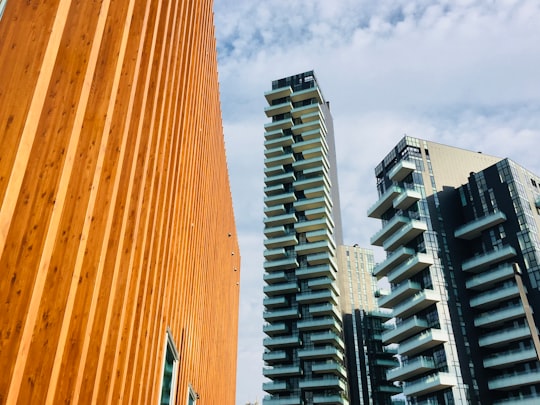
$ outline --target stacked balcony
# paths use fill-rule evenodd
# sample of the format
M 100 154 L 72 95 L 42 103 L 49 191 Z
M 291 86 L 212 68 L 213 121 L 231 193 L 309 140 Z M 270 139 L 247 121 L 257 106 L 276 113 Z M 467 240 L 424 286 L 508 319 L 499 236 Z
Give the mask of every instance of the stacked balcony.
M 396 186 L 392 186 L 382 194 L 377 202 L 369 208 L 367 213 L 368 217 L 381 219 L 381 217 L 386 211 L 392 207 L 393 200 L 403 192 L 401 188 Z
M 398 182 L 402 181 L 404 179 L 417 168 L 414 162 L 406 160 L 400 160 L 388 173 L 390 180 Z
M 263 332 L 270 336 L 274 336 L 277 334 L 283 334 L 283 333 L 288 331 L 288 327 L 285 323 L 279 322 L 281 323 L 277 323 L 267 324 L 263 325 Z
M 265 396 L 263 399 L 263 404 L 266 405 L 301 405 L 302 403 L 301 397 L 297 395 L 289 396 L 281 396 L 277 395 L 275 396 Z
M 426 320 L 415 316 L 408 319 L 397 325 L 394 329 L 383 332 L 382 338 L 383 344 L 399 343 L 404 340 L 424 330 L 428 329 L 428 324 Z
M 519 326 L 521 327 L 499 330 L 495 332 L 483 335 L 479 339 L 479 346 L 481 347 L 492 348 L 501 347 L 517 341 L 525 339 L 531 337 L 531 332 L 528 326 Z
M 270 382 L 267 382 L 263 383 L 263 390 L 269 393 L 274 393 L 286 391 L 290 388 L 287 382 L 283 381 L 279 381 L 273 382 L 274 381 Z
M 429 330 L 400 343 L 398 350 L 398 354 L 405 356 L 412 356 L 444 343 L 448 342 L 448 335 L 444 331 L 437 329 L 429 329 Z
M 304 331 L 325 330 L 329 329 L 340 334 L 341 330 L 341 325 L 335 317 L 319 317 L 321 318 L 316 318 L 309 320 L 302 320 L 298 321 L 297 325 L 298 329 Z
M 466 287 L 471 290 L 483 291 L 493 287 L 496 284 L 500 282 L 514 277 L 514 270 L 510 264 L 504 264 L 494 269 L 491 269 L 482 273 L 473 276 L 469 278 L 466 282 Z
M 304 349 L 298 351 L 298 357 L 303 360 L 326 359 L 330 358 L 336 361 L 343 361 L 344 355 L 342 349 L 331 346 L 324 346 L 324 347 Z
M 416 253 L 416 254 L 395 268 L 387 274 L 388 281 L 392 283 L 399 283 L 405 280 L 410 278 L 415 275 L 427 268 L 434 263 L 433 259 L 430 255 L 423 253 Z
M 405 300 L 395 307 L 394 306 L 393 315 L 396 317 L 401 318 L 405 318 L 410 316 L 436 303 L 441 301 L 441 297 L 439 293 L 433 290 L 426 289 Z
M 346 375 L 346 371 L 344 367 L 339 363 L 335 361 L 326 361 L 321 363 L 314 363 L 312 367 L 312 372 L 315 374 L 321 373 L 322 374 L 331 374 L 339 376 L 344 378 Z
M 291 112 L 292 108 L 292 103 L 289 101 L 287 101 L 282 103 L 269 105 L 264 110 L 267 117 L 273 117 L 273 116 L 287 113 Z
M 432 357 L 424 356 L 421 356 L 410 359 L 406 364 L 388 371 L 386 374 L 388 381 L 403 381 L 415 377 L 419 375 L 424 374 L 430 371 L 435 370 L 435 363 Z
M 506 246 L 499 249 L 492 250 L 488 253 L 481 255 L 476 256 L 464 261 L 462 264 L 462 270 L 468 272 L 477 273 L 482 271 L 486 269 L 490 266 L 509 259 L 516 256 L 516 250 L 511 246 Z
M 292 117 L 295 118 L 299 118 L 304 115 L 321 111 L 320 106 L 318 103 L 314 103 L 310 104 L 297 107 L 294 107 L 291 112 Z
M 396 215 L 389 221 L 384 225 L 382 229 L 373 236 L 370 241 L 371 245 L 382 246 L 384 241 L 391 235 L 409 222 L 409 218 L 402 216 L 398 216 Z
M 391 309 L 398 303 L 407 298 L 421 291 L 422 289 L 420 284 L 416 282 L 410 280 L 407 280 L 393 288 L 390 294 L 383 296 L 378 299 L 378 303 L 379 307 Z
M 454 233 L 454 237 L 466 240 L 471 240 L 480 236 L 483 231 L 506 221 L 506 215 L 500 211 L 496 212 L 477 219 L 459 227 Z
M 516 284 L 506 284 L 497 288 L 483 292 L 477 295 L 470 299 L 470 304 L 472 308 L 482 308 L 498 306 L 501 302 L 509 300 L 513 298 L 519 297 L 519 290 Z
M 422 197 L 421 193 L 415 190 L 409 189 L 405 189 L 398 197 L 394 199 L 393 204 L 393 208 L 401 210 L 405 210 L 411 207 L 415 203 L 419 201 Z
M 413 249 L 405 247 L 401 247 L 390 254 L 382 263 L 375 266 L 373 270 L 373 275 L 378 279 L 384 277 L 393 269 L 398 265 L 415 254 L 415 252 Z
M 270 296 L 288 294 L 298 292 L 299 288 L 296 282 L 290 282 L 286 283 L 280 283 L 264 286 L 263 291 L 266 295 Z
M 525 362 L 534 361 L 538 359 L 536 351 L 533 347 L 526 349 L 520 349 L 501 352 L 485 357 L 483 360 L 484 367 L 488 368 L 492 368 L 499 369 L 511 367 L 517 364 Z
M 282 87 L 265 92 L 264 95 L 266 99 L 269 104 L 272 104 L 273 100 L 276 100 L 282 98 L 289 97 L 292 93 L 292 88 L 289 86 L 284 86 L 286 87 Z
M 321 291 L 304 292 L 296 295 L 296 299 L 298 303 L 305 304 L 311 304 L 325 302 L 330 302 L 337 305 L 338 299 L 336 293 L 331 290 L 319 290 Z
M 402 227 L 391 236 L 383 242 L 383 249 L 386 251 L 392 251 L 401 246 L 406 244 L 427 230 L 427 223 L 423 221 L 417 220 L 409 220 L 407 224 Z
M 266 377 L 270 377 L 272 378 L 279 377 L 296 376 L 301 375 L 301 370 L 299 366 L 281 366 L 283 367 L 263 368 L 263 375 Z
M 332 394 L 315 394 L 313 397 L 314 403 L 324 405 L 349 405 L 349 403 L 345 396 Z
M 263 354 L 263 359 L 266 363 L 270 365 L 276 363 L 282 362 L 288 359 L 288 356 L 286 351 L 282 350 L 277 350 L 273 351 L 265 351 Z
M 492 390 L 509 390 L 517 388 L 521 386 L 532 385 L 540 383 L 540 371 L 536 370 L 532 371 L 503 375 L 492 379 L 488 382 L 488 387 Z
M 403 391 L 404 395 L 409 396 L 419 396 L 446 389 L 457 385 L 457 377 L 449 373 L 439 372 L 411 382 L 407 382 Z
M 269 349 L 274 348 L 295 347 L 301 344 L 299 336 L 277 336 L 275 337 L 268 337 L 263 340 L 263 345 Z
M 512 320 L 525 317 L 525 311 L 522 305 L 520 304 L 506 307 L 481 314 L 475 317 L 474 322 L 475 326 L 480 327 L 490 327 L 490 328 L 499 326 L 504 323 Z

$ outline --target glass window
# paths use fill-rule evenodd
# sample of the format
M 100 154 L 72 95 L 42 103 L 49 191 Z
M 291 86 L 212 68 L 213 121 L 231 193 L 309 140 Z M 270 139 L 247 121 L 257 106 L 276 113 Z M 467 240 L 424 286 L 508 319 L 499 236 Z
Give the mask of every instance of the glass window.
M 166 337 L 166 343 L 164 361 L 162 380 L 162 384 L 160 404 L 163 405 L 172 405 L 175 403 L 176 393 L 176 380 L 178 369 L 178 353 L 170 330 L 167 330 Z

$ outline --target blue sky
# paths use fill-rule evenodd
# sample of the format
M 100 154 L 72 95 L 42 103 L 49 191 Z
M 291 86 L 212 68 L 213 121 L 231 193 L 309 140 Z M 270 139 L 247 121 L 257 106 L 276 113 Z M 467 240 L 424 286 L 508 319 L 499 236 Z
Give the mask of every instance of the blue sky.
M 366 210 L 377 199 L 373 169 L 404 134 L 511 159 L 538 174 L 540 170 L 540 4 L 537 0 L 457 0 L 439 1 L 417 0 L 271 0 L 214 0 L 223 122 L 242 261 L 237 390 L 237 405 L 263 398 L 262 377 L 263 224 L 263 126 L 266 122 L 264 92 L 270 89 L 272 80 L 313 69 L 334 116 L 340 193 L 345 242 L 369 248 L 369 239 L 380 227 L 378 221 L 366 218 Z M 381 258 L 382 251 L 375 250 L 376 258 Z

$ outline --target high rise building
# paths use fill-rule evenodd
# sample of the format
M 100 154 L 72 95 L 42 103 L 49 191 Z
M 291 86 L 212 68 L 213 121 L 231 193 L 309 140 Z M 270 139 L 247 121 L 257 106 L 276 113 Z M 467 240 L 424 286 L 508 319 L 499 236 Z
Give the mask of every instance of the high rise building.
M 540 309 L 538 282 L 540 257 L 539 233 L 540 225 L 540 178 L 508 159 L 503 159 L 405 136 L 375 169 L 379 199 L 367 212 L 370 217 L 382 219 L 383 228 L 372 237 L 372 244 L 383 247 L 388 257 L 373 270 L 378 279 L 386 277 L 391 286 L 391 293 L 379 299 L 379 305 L 393 310 L 395 329 L 385 332 L 382 340 L 387 344 L 398 343 L 401 366 L 386 373 L 389 380 L 403 383 L 405 396 L 411 404 L 536 404 L 540 397 L 540 373 L 538 328 Z
M 265 215 L 264 222 L 265 246 L 264 329 L 266 334 L 264 360 L 267 366 L 262 373 L 271 381 L 264 383 L 263 388 L 268 394 L 263 400 L 263 405 L 286 404 L 348 404 L 341 317 L 337 281 L 336 245 L 342 243 L 332 122 L 328 104 L 324 99 L 314 74 L 311 71 L 273 81 L 271 90 L 264 94 L 269 105 L 264 112 L 273 120 L 265 125 Z
M 0 1 L 0 99 L 0 297 L 0 404 L 60 403 L 139 404 L 174 403 L 235 404 L 238 310 L 239 254 L 224 149 L 219 98 L 212 1 L 172 1 L 27 1 Z
M 394 347 L 383 347 L 382 336 L 387 327 L 384 323 L 391 318 L 389 311 L 380 311 L 376 300 L 377 288 L 376 279 L 372 274 L 374 266 L 374 251 L 357 246 L 339 245 L 338 250 L 338 282 L 341 294 L 340 299 L 343 322 L 346 361 L 349 386 L 349 395 L 351 404 L 378 405 L 392 404 L 392 396 L 401 393 L 401 388 L 386 380 L 386 371 L 400 365 L 395 357 L 396 352 Z

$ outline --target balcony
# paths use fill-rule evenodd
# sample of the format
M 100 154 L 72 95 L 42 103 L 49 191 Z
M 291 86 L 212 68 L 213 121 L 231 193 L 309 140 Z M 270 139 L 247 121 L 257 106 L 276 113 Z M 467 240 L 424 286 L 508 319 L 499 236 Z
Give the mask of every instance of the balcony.
M 488 383 L 489 390 L 510 390 L 518 388 L 521 386 L 527 386 L 540 383 L 540 371 L 535 370 L 533 371 L 503 375 L 499 377 L 491 379 Z
M 291 183 L 296 179 L 295 175 L 293 171 L 284 173 L 285 172 L 279 171 L 277 172 L 271 173 L 265 173 L 266 176 L 264 181 L 267 186 L 269 185 L 282 184 L 287 184 Z
M 295 213 L 287 213 L 285 214 L 271 217 L 267 217 L 263 219 L 264 224 L 268 227 L 274 227 L 291 223 L 293 223 L 297 222 L 297 217 L 296 219 Z
M 423 290 L 404 301 L 394 307 L 393 315 L 397 318 L 407 318 L 412 315 L 417 313 L 436 303 L 441 301 L 441 297 L 439 293 L 435 291 L 431 290 Z
M 318 318 L 310 320 L 302 320 L 297 322 L 297 326 L 299 330 L 309 331 L 312 330 L 321 330 L 330 329 L 337 333 L 341 333 L 341 326 L 337 319 L 333 317 L 326 317 L 322 318 Z
M 311 335 L 311 340 L 312 342 L 317 344 L 324 343 L 329 343 L 333 344 L 333 345 L 341 348 L 344 349 L 344 343 L 340 336 L 333 332 L 329 331 L 328 332 L 316 333 Z
M 277 185 L 268 186 L 264 188 L 264 191 L 265 195 L 270 196 L 283 194 L 285 191 L 284 185 L 282 184 L 275 184 Z
M 321 208 L 324 207 L 328 207 L 328 200 L 323 197 L 317 197 L 319 198 L 307 199 L 301 199 L 292 204 L 296 211 L 305 211 L 311 209 Z
M 311 359 L 309 360 L 318 359 L 332 359 L 336 361 L 342 361 L 344 357 L 343 350 L 340 349 L 333 346 L 325 346 L 327 347 L 320 348 L 304 349 L 298 350 L 298 357 L 304 360 Z
M 286 366 L 282 367 L 263 368 L 263 375 L 266 377 L 279 377 L 294 376 L 298 376 L 302 374 L 301 370 L 299 366 Z
M 412 359 L 408 361 L 408 363 L 404 364 L 400 367 L 387 371 L 386 376 L 388 381 L 403 381 L 419 375 L 423 374 L 436 368 L 434 363 L 433 358 L 425 356 L 420 356 Z
M 274 337 L 264 338 L 263 343 L 264 347 L 271 348 L 292 347 L 296 347 L 301 345 L 300 338 L 297 336 L 283 336 L 281 337 Z
M 322 277 L 324 278 L 319 278 L 313 279 L 308 281 L 308 287 L 313 290 L 322 289 L 332 289 L 335 293 L 336 291 L 337 283 L 335 283 L 335 278 L 327 277 Z
M 264 286 L 262 291 L 269 296 L 285 294 L 298 292 L 299 288 L 296 282 L 291 282 L 287 283 L 282 283 Z
M 269 298 L 267 297 L 263 299 L 263 303 L 264 307 L 269 309 L 272 308 L 281 307 L 287 304 L 287 300 L 286 298 L 282 296 L 277 296 L 279 297 L 275 297 Z
M 394 216 L 391 220 L 386 223 L 381 230 L 376 233 L 370 240 L 371 245 L 382 246 L 384 241 L 392 234 L 399 229 L 404 225 L 408 223 L 409 219 L 403 216 Z
M 309 313 L 314 316 L 319 316 L 332 315 L 336 317 L 341 318 L 341 313 L 338 308 L 334 305 L 329 303 L 324 303 L 326 304 L 316 305 L 310 305 L 309 309 Z
M 497 369 L 508 368 L 514 367 L 516 364 L 525 362 L 539 360 L 535 349 L 532 346 L 531 348 L 514 350 L 502 352 L 484 358 L 483 363 L 485 368 L 493 368 Z
M 477 273 L 484 270 L 490 266 L 497 263 L 511 258 L 516 256 L 516 252 L 514 248 L 508 245 L 500 249 L 493 250 L 490 252 L 482 255 L 476 256 L 466 260 L 462 264 L 462 270 L 464 271 Z
M 328 147 L 325 138 L 320 137 L 318 138 L 313 138 L 308 140 L 304 140 L 296 143 L 292 146 L 294 153 L 300 153 L 306 150 L 314 148 L 323 148 L 328 153 Z M 327 168 L 328 166 L 327 160 L 326 164 Z
M 292 88 L 289 86 L 285 86 L 287 87 L 282 87 L 265 92 L 264 95 L 268 103 L 272 103 L 272 101 L 280 98 L 284 98 L 290 96 L 292 93 Z
M 267 206 L 274 206 L 280 204 L 294 203 L 297 199 L 294 193 L 295 192 L 289 192 L 287 193 L 283 193 L 275 195 L 268 196 L 264 198 L 264 204 Z
M 287 253 L 284 248 L 280 247 L 273 249 L 265 249 L 263 253 L 266 260 L 276 260 L 284 258 L 288 258 Z
M 287 154 L 283 154 L 268 158 L 264 159 L 264 164 L 266 167 L 281 166 L 289 164 L 291 164 L 295 161 L 294 157 L 292 153 L 285 153 Z
M 292 111 L 291 112 L 291 116 L 292 114 L 293 118 L 298 118 L 305 114 L 321 111 L 318 103 L 313 103 L 311 104 L 310 104 L 298 107 L 294 107 Z
M 297 294 L 296 299 L 298 303 L 307 304 L 319 303 L 324 302 L 331 302 L 337 304 L 338 299 L 336 294 L 331 290 L 322 290 L 320 291 L 310 292 L 306 292 L 299 294 Z
M 313 98 L 315 98 L 319 104 L 323 102 L 323 100 L 322 96 L 318 87 L 312 87 L 292 93 L 291 98 L 292 101 L 295 102 L 306 100 Z
M 474 276 L 470 278 L 466 281 L 466 286 L 468 289 L 481 291 L 486 290 L 490 288 L 495 284 L 501 281 L 514 277 L 514 272 L 513 267 L 509 264 L 505 264 L 497 268 L 487 271 Z
M 284 134 L 282 129 L 278 128 L 279 129 L 275 129 L 267 130 L 264 134 L 264 136 L 265 140 L 269 141 L 276 140 L 283 137 Z
M 325 361 L 327 362 L 313 364 L 312 368 L 312 372 L 316 374 L 317 373 L 333 374 L 338 376 L 345 377 L 346 375 L 346 371 L 344 367 L 340 364 L 336 362 L 332 361 Z
M 287 280 L 285 272 L 281 271 L 279 272 L 265 273 L 263 276 L 263 280 L 268 284 L 273 284 L 277 283 L 284 282 Z
M 298 279 L 312 278 L 316 277 L 327 276 L 332 277 L 333 273 L 332 268 L 330 264 L 323 264 L 321 265 L 311 266 L 303 268 L 299 268 L 295 271 L 295 275 L 296 275 Z
M 315 130 L 321 127 L 322 125 L 322 121 L 309 121 L 309 122 L 298 124 L 292 126 L 292 131 L 294 135 L 300 135 L 304 132 Z
M 416 282 L 410 280 L 406 280 L 401 284 L 397 285 L 388 295 L 380 297 L 378 300 L 379 307 L 391 309 L 398 303 L 407 298 L 417 293 L 422 289 L 420 284 Z
M 399 246 L 404 245 L 423 233 L 427 230 L 427 223 L 423 221 L 417 220 L 409 220 L 408 224 L 404 226 L 390 237 L 383 243 L 383 249 L 387 251 L 392 251 L 399 247 Z
M 399 365 L 399 361 L 396 359 L 389 359 L 382 358 L 378 359 L 375 359 L 375 365 L 382 367 L 389 368 L 395 368 Z
M 291 234 L 279 237 L 266 239 L 264 241 L 264 246 L 268 249 L 273 249 L 297 245 L 298 241 L 295 234 L 291 232 Z M 268 258 L 270 257 L 265 257 Z
M 387 276 L 390 283 L 399 283 L 417 274 L 428 267 L 433 265 L 434 261 L 431 255 L 423 253 L 417 253 L 412 257 L 407 260 L 401 264 L 393 270 L 389 272 Z
M 335 262 L 333 254 L 328 251 L 327 252 L 323 252 L 319 253 L 311 254 L 307 256 L 307 262 L 311 265 L 327 264 L 331 264 L 334 269 L 337 269 L 337 265 Z
M 406 383 L 403 392 L 404 395 L 409 396 L 419 396 L 446 389 L 457 385 L 457 379 L 455 375 L 449 373 L 439 372 L 412 382 Z
M 476 308 L 481 308 L 498 306 L 501 302 L 506 301 L 513 298 L 519 297 L 519 290 L 516 284 L 509 285 L 504 285 L 501 287 L 481 293 L 470 299 L 470 303 L 471 307 Z
M 264 320 L 271 322 L 272 321 L 278 320 L 297 319 L 301 318 L 297 308 L 287 308 L 287 309 L 268 311 L 264 311 L 263 316 Z
M 308 198 L 312 199 L 310 198 L 325 197 L 328 201 L 332 201 L 329 193 L 329 188 L 327 185 L 323 185 L 323 186 L 306 189 L 304 191 L 304 195 Z
M 276 260 L 269 260 L 265 261 L 263 265 L 265 270 L 268 272 L 293 269 L 298 267 L 298 263 L 295 257 L 289 257 L 284 259 Z
M 398 354 L 404 356 L 412 356 L 441 344 L 442 344 L 448 341 L 448 337 L 446 333 L 439 329 L 431 329 L 427 331 L 422 333 L 421 334 L 401 343 L 398 349 Z
M 296 232 L 300 233 L 323 229 L 326 230 L 330 229 L 333 225 L 329 220 L 325 217 L 319 219 L 297 222 L 294 226 Z
M 323 378 L 311 378 L 308 380 L 300 381 L 298 386 L 302 389 L 338 389 L 344 390 L 346 389 L 346 385 L 343 380 L 337 377 L 327 377 Z
M 327 159 L 325 156 L 318 156 L 310 159 L 306 159 L 298 160 L 292 164 L 294 170 L 299 171 L 305 171 L 309 169 L 320 168 L 324 170 L 329 171 L 329 167 Z M 308 173 L 303 173 L 306 174 Z
M 388 256 L 383 262 L 375 266 L 373 270 L 373 275 L 378 279 L 380 279 L 388 274 L 389 270 L 390 271 L 405 260 L 409 258 L 415 254 L 415 252 L 412 248 L 401 247 Z
M 288 386 L 287 382 L 283 381 L 278 381 L 280 382 L 264 382 L 263 385 L 263 390 L 269 393 L 273 393 L 286 391 L 288 390 Z
M 331 249 L 330 241 L 319 241 L 319 242 L 299 244 L 295 248 L 297 255 L 306 255 L 328 251 Z
M 368 209 L 367 213 L 368 217 L 374 218 L 381 219 L 381 217 L 386 211 L 392 207 L 392 203 L 395 198 L 402 192 L 402 189 L 396 186 L 392 186 L 382 194 L 377 202 Z
M 266 106 L 264 110 L 267 117 L 271 117 L 277 115 L 287 113 L 291 111 L 293 107 L 291 102 L 286 102 L 278 104 Z
M 270 149 L 280 147 L 289 146 L 293 144 L 293 139 L 292 135 L 283 136 L 283 134 L 281 130 L 280 129 L 281 136 L 269 139 L 264 141 L 264 146 L 267 150 Z
M 393 202 L 393 208 L 400 210 L 405 210 L 411 207 L 411 206 L 422 198 L 422 194 L 415 190 L 409 189 L 405 189 Z
M 531 336 L 531 332 L 528 326 L 522 326 L 515 328 L 507 329 L 484 335 L 479 338 L 479 346 L 488 348 L 501 347 L 509 343 L 527 338 Z
M 326 240 L 332 240 L 332 234 L 330 230 L 328 229 L 322 229 L 318 230 L 308 231 L 306 234 L 306 238 L 308 242 L 316 242 Z
M 393 343 L 399 343 L 404 340 L 428 328 L 428 324 L 426 320 L 415 316 L 415 317 L 410 318 L 399 324 L 393 329 L 388 331 L 383 332 L 382 337 L 382 341 L 385 345 Z
M 332 394 L 316 394 L 313 396 L 313 400 L 315 404 L 328 405 L 349 405 L 349 403 L 345 396 L 338 395 Z
M 272 363 L 284 361 L 288 359 L 287 353 L 284 351 L 267 351 L 263 353 L 263 361 L 264 361 L 269 364 Z
M 329 188 L 330 187 L 326 174 L 321 176 L 307 178 L 293 182 L 293 185 L 296 190 L 304 190 L 316 187 L 325 186 Z
M 279 120 L 273 121 L 269 123 L 264 124 L 265 131 L 270 132 L 278 130 L 282 130 L 284 129 L 293 127 L 293 120 L 290 118 L 287 118 Z
M 285 397 L 277 396 L 265 396 L 263 399 L 263 405 L 301 405 L 302 403 L 302 399 L 298 396 L 289 396 Z
M 388 173 L 390 180 L 398 182 L 401 181 L 416 169 L 416 166 L 414 162 L 405 160 L 402 160 L 395 165 Z
M 480 236 L 483 231 L 506 221 L 506 216 L 502 211 L 497 211 L 497 212 L 484 216 L 459 227 L 458 227 L 454 233 L 454 236 L 459 239 L 470 240 L 474 239 Z
M 273 336 L 279 333 L 283 333 L 287 331 L 287 327 L 285 323 L 281 323 L 265 324 L 263 326 L 263 332 L 270 336 Z
M 477 327 L 496 327 L 500 325 L 505 322 L 516 319 L 521 318 L 525 316 L 525 312 L 523 306 L 520 304 L 495 310 L 490 312 L 484 313 L 478 316 L 474 320 L 474 325 Z

